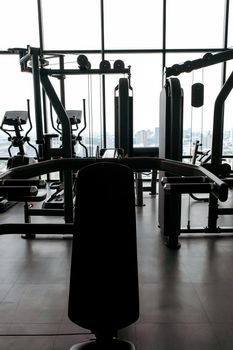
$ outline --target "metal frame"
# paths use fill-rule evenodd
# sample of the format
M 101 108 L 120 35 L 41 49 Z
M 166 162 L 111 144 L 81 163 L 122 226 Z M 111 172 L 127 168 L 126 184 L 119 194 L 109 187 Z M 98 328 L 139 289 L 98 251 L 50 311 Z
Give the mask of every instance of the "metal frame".
M 164 188 L 168 196 L 178 195 L 176 193 L 195 193 L 205 192 L 210 193 L 222 201 L 226 201 L 228 197 L 228 186 L 216 176 L 204 168 L 195 165 L 187 164 L 177 161 L 154 157 L 131 157 L 122 159 L 112 158 L 105 158 L 104 162 L 111 162 L 125 165 L 131 168 L 136 172 L 140 172 L 148 170 L 161 170 L 181 176 L 183 176 L 184 182 L 181 184 L 178 180 L 169 182 L 169 179 L 164 179 Z M 15 178 L 17 179 L 24 178 L 29 178 L 60 170 L 66 172 L 76 171 L 88 165 L 98 162 L 103 162 L 103 158 L 61 158 L 56 160 L 44 161 L 30 165 L 13 168 L 0 176 L 2 180 Z M 1 234 L 21 233 L 25 235 L 30 234 L 38 234 L 42 232 L 45 234 L 56 234 L 61 231 L 65 234 L 72 234 L 74 227 L 73 222 L 64 224 L 32 224 L 28 223 L 22 224 L 0 224 Z M 177 232 L 171 232 L 167 244 L 171 248 L 180 248 Z M 187 176 L 190 178 L 185 178 Z

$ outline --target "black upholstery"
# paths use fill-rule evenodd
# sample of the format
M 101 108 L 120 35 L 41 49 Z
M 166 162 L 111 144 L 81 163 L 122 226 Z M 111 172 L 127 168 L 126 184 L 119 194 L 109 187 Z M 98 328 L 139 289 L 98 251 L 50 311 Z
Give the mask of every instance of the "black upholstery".
M 71 321 L 84 328 L 91 330 L 96 336 L 99 341 L 109 341 L 117 335 L 117 331 L 133 323 L 138 319 L 139 313 L 138 282 L 135 207 L 134 182 L 133 170 L 120 164 L 100 162 L 86 167 L 80 170 L 77 177 L 77 190 L 75 210 L 75 221 L 76 231 L 73 238 L 73 248 L 72 252 L 68 314 Z M 123 349 L 131 349 L 130 344 L 118 340 L 110 347 L 119 346 Z

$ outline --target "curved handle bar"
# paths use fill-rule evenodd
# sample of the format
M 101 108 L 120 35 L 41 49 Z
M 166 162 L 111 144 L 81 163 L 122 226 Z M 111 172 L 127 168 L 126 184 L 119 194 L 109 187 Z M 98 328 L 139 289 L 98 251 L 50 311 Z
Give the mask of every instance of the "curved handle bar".
M 115 162 L 125 165 L 131 168 L 136 172 L 141 172 L 153 170 L 161 170 L 181 176 L 197 176 L 206 177 L 209 183 L 213 183 L 214 184 L 213 188 L 209 188 L 210 191 L 218 197 L 220 201 L 226 201 L 228 197 L 228 185 L 225 183 L 215 175 L 206 169 L 200 166 L 185 163 L 178 161 L 155 157 L 131 157 L 127 158 L 123 158 L 119 159 L 115 158 L 105 158 L 104 162 Z M 28 178 L 53 172 L 71 170 L 77 171 L 83 167 L 96 162 L 103 162 L 104 159 L 92 157 L 94 158 L 63 158 L 45 161 L 9 169 L 8 171 L 0 175 L 0 179 L 9 178 Z

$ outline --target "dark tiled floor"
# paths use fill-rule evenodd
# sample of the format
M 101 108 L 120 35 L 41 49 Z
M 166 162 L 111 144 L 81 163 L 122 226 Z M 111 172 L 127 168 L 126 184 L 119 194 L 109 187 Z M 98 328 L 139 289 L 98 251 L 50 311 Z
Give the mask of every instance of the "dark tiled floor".
M 120 337 L 133 341 L 138 350 L 233 350 L 233 237 L 221 238 L 181 238 L 181 250 L 175 251 L 166 248 L 158 228 L 157 217 L 157 200 L 146 193 L 144 199 L 145 206 L 136 208 L 137 217 L 138 261 L 140 288 L 140 316 L 137 322 L 119 333 Z M 31 350 L 67 350 L 74 344 L 90 338 L 89 331 L 72 324 L 67 317 L 67 302 L 68 298 L 71 239 L 64 239 L 61 235 L 55 238 L 41 237 L 31 241 L 24 240 L 18 235 L 0 236 L 0 349 Z M 195 202 L 191 205 L 192 223 L 205 226 L 208 205 Z M 6 213 L 0 215 L 1 222 L 14 220 L 19 222 L 23 220 L 22 210 L 16 205 Z M 187 219 L 187 207 L 185 205 L 183 217 L 184 226 Z M 227 225 L 233 225 L 232 217 L 226 217 Z M 41 218 L 33 218 L 34 221 L 41 221 Z M 54 218 L 50 220 L 62 220 Z

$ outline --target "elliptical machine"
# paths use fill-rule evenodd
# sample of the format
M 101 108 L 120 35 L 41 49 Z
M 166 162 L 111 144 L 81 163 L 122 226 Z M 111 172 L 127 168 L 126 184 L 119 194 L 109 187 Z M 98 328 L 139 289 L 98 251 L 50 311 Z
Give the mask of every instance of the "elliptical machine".
M 29 134 L 32 129 L 32 125 L 30 116 L 29 101 L 27 99 L 28 111 L 6 111 L 1 124 L 0 129 L 8 135 L 8 141 L 11 143 L 8 149 L 9 157 L 7 164 L 8 169 L 24 165 L 35 163 L 39 158 L 37 149 L 30 143 L 30 139 Z M 27 155 L 25 151 L 24 147 L 25 141 L 32 148 L 34 149 L 36 155 L 36 159 L 32 156 Z M 27 124 L 29 121 L 29 128 L 24 136 L 20 133 L 24 131 L 23 126 Z M 12 155 L 11 151 L 12 147 L 15 147 L 19 149 L 18 154 Z M 12 136 L 12 134 L 13 133 L 16 135 Z
M 2 131 L 8 135 L 8 141 L 11 143 L 8 149 L 9 156 L 10 156 L 7 162 L 7 169 L 29 164 L 35 163 L 39 157 L 37 149 L 33 146 L 30 142 L 29 134 L 32 128 L 32 125 L 30 115 L 29 100 L 27 100 L 28 111 L 6 111 L 3 118 L 0 128 Z M 4 212 L 11 208 L 17 202 L 11 201 L 4 197 L 5 196 L 0 196 L 0 213 Z M 34 157 L 26 155 L 24 148 L 24 143 L 26 142 L 32 148 L 34 149 L 36 156 L 36 160 Z M 29 121 L 29 128 L 25 135 L 20 135 L 23 130 L 23 126 L 27 124 Z M 13 155 L 11 151 L 12 147 L 16 147 L 20 150 L 17 154 Z M 12 133 L 16 134 L 13 137 Z

